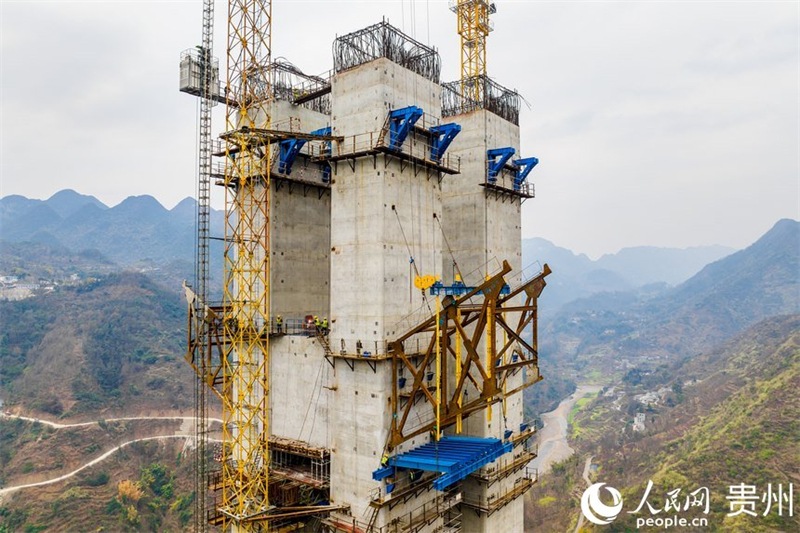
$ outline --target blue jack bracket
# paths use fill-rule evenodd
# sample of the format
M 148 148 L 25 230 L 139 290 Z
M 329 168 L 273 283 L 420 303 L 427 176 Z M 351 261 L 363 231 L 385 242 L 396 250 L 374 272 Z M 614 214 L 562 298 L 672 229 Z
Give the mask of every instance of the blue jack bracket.
M 533 168 L 539 163 L 539 159 L 535 157 L 530 157 L 513 161 L 513 164 L 518 168 L 514 180 L 514 190 L 519 191 L 522 185 Z
M 330 183 L 331 175 L 332 172 L 330 163 L 326 162 L 319 163 L 322 170 L 322 181 L 325 183 Z M 332 128 L 328 126 L 310 132 L 311 135 L 330 136 L 332 132 Z M 330 156 L 332 152 L 332 142 L 329 140 L 325 142 L 325 147 L 323 153 L 320 155 Z
M 409 106 L 404 108 L 393 110 L 389 112 L 389 129 L 390 137 L 389 148 L 393 150 L 399 150 L 402 146 L 410 131 L 413 126 L 423 115 L 423 110 L 416 106 Z
M 305 144 L 308 141 L 301 139 L 285 139 L 279 142 L 280 149 L 279 158 L 278 172 L 288 175 L 291 174 L 292 167 L 300 150 Z
M 432 134 L 430 157 L 432 161 L 439 162 L 449 146 L 454 139 L 461 130 L 461 125 L 454 123 L 433 126 L 430 130 Z
M 504 147 L 487 150 L 488 168 L 487 180 L 489 184 L 494 184 L 500 171 L 514 154 L 516 150 L 512 147 Z

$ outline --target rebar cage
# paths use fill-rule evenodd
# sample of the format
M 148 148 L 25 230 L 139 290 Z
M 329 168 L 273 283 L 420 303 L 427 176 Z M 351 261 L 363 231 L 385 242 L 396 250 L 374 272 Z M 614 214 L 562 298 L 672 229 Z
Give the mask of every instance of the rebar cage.
M 508 89 L 499 84 L 487 76 L 480 75 L 474 77 L 442 84 L 442 117 L 464 114 L 479 109 L 485 109 L 516 125 L 519 125 L 519 118 L 521 97 L 516 90 Z M 476 84 L 482 85 L 483 101 L 478 101 L 463 95 L 474 93 L 471 89 Z
M 298 104 L 315 111 L 326 114 L 330 114 L 331 105 L 330 94 L 324 91 L 330 88 L 330 72 L 321 76 L 307 75 L 297 67 L 283 58 L 278 58 L 267 67 L 269 72 L 272 83 L 273 96 L 277 100 L 283 100 L 294 102 L 302 100 L 302 103 Z M 319 95 L 309 99 L 308 95 Z
M 438 51 L 419 42 L 392 26 L 386 20 L 366 28 L 337 38 L 333 45 L 334 69 L 336 73 L 355 67 L 379 58 L 384 57 L 436 83 L 440 83 L 441 61 Z

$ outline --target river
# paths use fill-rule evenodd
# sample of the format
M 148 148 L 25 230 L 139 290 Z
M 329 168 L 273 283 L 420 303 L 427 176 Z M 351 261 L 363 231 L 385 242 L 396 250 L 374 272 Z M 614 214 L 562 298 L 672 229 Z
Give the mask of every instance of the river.
M 538 469 L 539 476 L 550 471 L 552 464 L 569 458 L 574 452 L 568 442 L 568 416 L 573 407 L 578 400 L 588 394 L 597 392 L 603 387 L 596 385 L 579 385 L 574 394 L 562 401 L 555 410 L 542 414 L 543 428 L 538 431 L 539 439 L 539 445 L 538 456 L 530 463 L 531 467 Z

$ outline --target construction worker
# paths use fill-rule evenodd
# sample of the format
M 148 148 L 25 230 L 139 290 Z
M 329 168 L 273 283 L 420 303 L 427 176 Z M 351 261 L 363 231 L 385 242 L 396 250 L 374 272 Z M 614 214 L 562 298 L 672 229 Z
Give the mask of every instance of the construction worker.
M 328 326 L 328 321 L 327 317 L 323 317 L 322 324 L 322 331 L 323 335 L 327 335 L 328 334 L 328 330 L 329 324 Z
M 276 319 L 276 323 L 277 333 L 282 333 L 283 323 L 283 319 L 281 315 L 277 315 Z
M 317 333 L 320 333 L 321 327 L 321 322 L 318 316 L 315 315 L 314 318 L 314 323 L 316 330 Z
M 386 453 L 384 453 L 381 459 L 381 465 L 382 467 L 386 467 L 388 464 L 389 459 L 389 455 Z

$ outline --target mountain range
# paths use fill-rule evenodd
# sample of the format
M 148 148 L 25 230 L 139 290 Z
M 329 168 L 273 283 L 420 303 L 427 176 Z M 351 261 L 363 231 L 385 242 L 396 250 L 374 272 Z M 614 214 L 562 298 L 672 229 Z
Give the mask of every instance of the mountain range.
M 624 248 L 617 253 L 604 255 L 594 261 L 584 254 L 578 254 L 540 238 L 529 238 L 522 241 L 522 256 L 524 266 L 536 261 L 550 264 L 554 271 L 548 278 L 548 287 L 540 299 L 540 315 L 551 316 L 562 306 L 568 302 L 602 292 L 627 291 L 650 285 L 650 290 L 659 290 L 682 283 L 701 270 L 704 266 L 734 252 L 732 248 L 718 245 L 684 248 L 666 248 L 646 246 Z
M 93 196 L 84 195 L 71 190 L 62 190 L 46 200 L 29 199 L 22 196 L 7 196 L 0 199 L 0 233 L 2 240 L 12 242 L 33 242 L 61 246 L 76 252 L 89 249 L 97 250 L 107 258 L 121 265 L 129 265 L 144 261 L 163 263 L 175 260 L 189 260 L 193 258 L 195 242 L 195 216 L 196 202 L 191 198 L 186 198 L 169 211 L 154 198 L 146 195 L 129 197 L 114 207 L 108 207 Z M 212 227 L 219 230 L 217 235 L 221 234 L 223 216 L 218 211 L 212 211 Z
M 643 372 L 710 349 L 755 323 L 771 316 L 800 312 L 800 222 L 784 218 L 750 247 L 709 264 L 685 282 L 675 287 L 650 284 L 633 289 L 599 292 L 568 302 L 540 319 L 540 370 L 548 378 L 526 392 L 525 402 L 528 416 L 533 417 L 553 409 L 561 399 L 572 392 L 579 381 L 603 382 L 622 378 L 627 372 Z M 549 283 L 542 296 L 552 289 L 560 290 Z M 554 262 L 554 271 L 562 265 Z
M 10 243 L 30 242 L 67 250 L 72 254 L 90 251 L 123 267 L 163 267 L 170 264 L 174 279 L 192 278 L 195 240 L 195 199 L 187 198 L 168 210 L 151 196 L 132 196 L 111 208 L 94 197 L 66 189 L 45 200 L 38 200 L 16 195 L 0 198 L 0 240 Z M 541 316 L 551 316 L 565 303 L 603 291 L 626 291 L 653 283 L 655 289 L 675 285 L 686 280 L 708 263 L 731 253 L 732 249 L 721 246 L 698 247 L 685 249 L 646 247 L 625 248 L 614 254 L 607 254 L 595 261 L 540 238 L 523 239 L 522 248 L 523 265 L 546 262 L 555 267 L 554 272 L 548 279 L 549 288 L 542 296 L 540 310 Z M 215 276 L 221 271 L 222 244 L 213 239 L 210 243 L 212 264 L 209 271 Z M 211 237 L 221 236 L 223 231 L 223 212 L 211 210 Z

